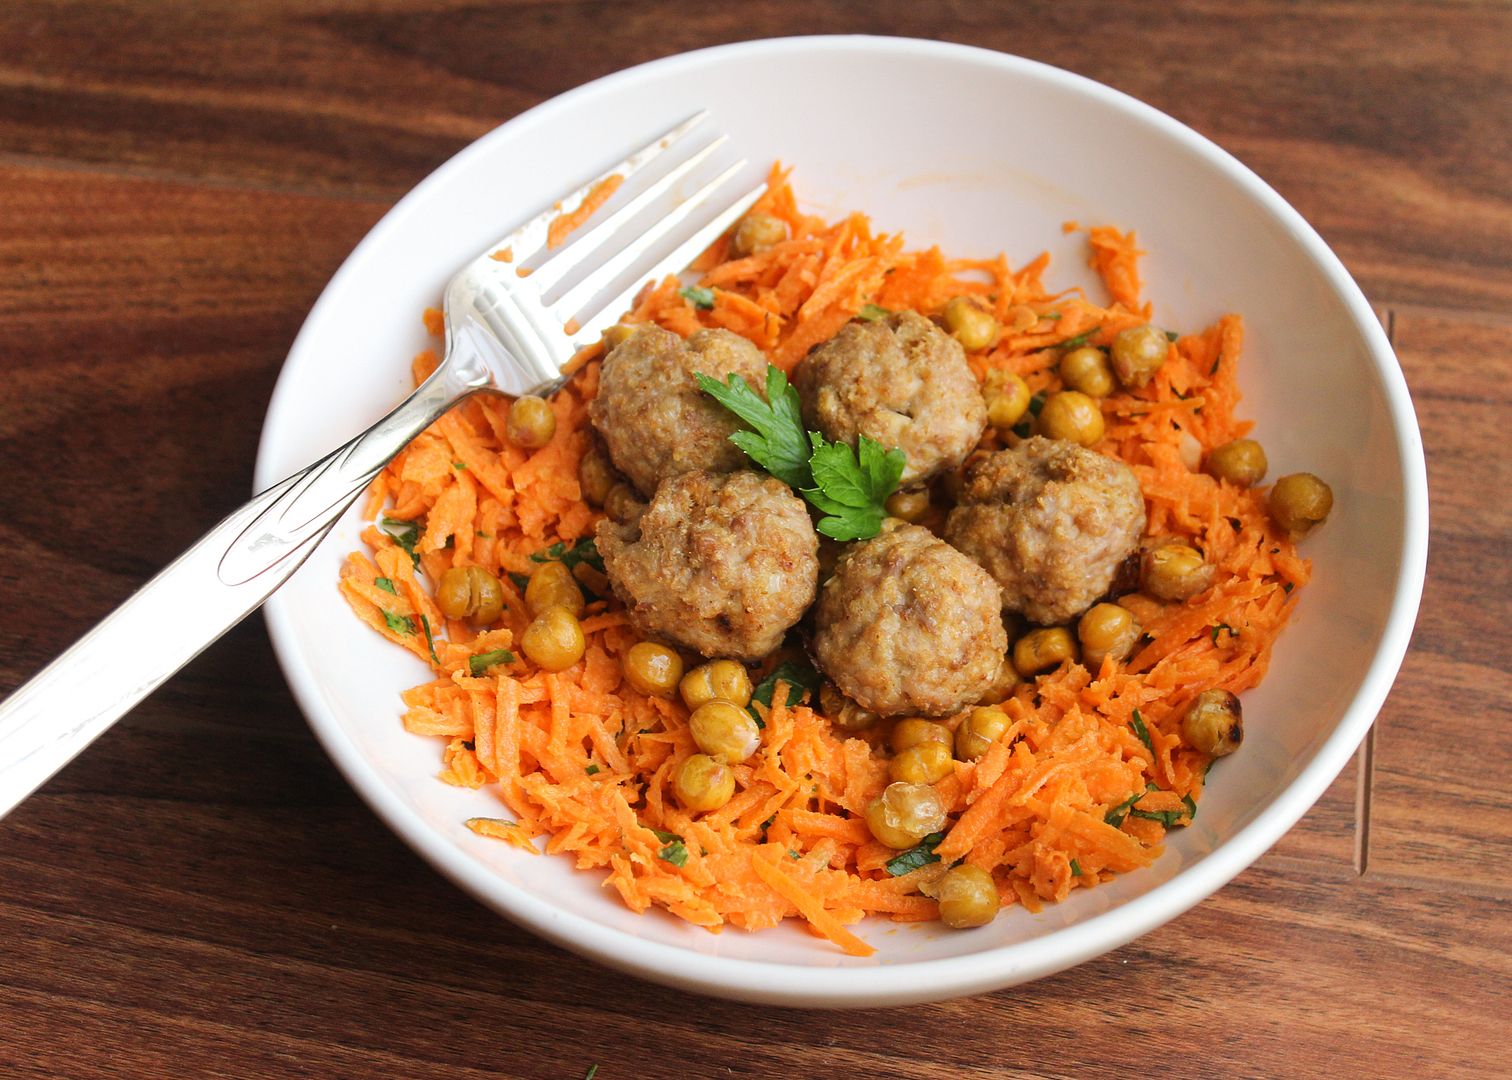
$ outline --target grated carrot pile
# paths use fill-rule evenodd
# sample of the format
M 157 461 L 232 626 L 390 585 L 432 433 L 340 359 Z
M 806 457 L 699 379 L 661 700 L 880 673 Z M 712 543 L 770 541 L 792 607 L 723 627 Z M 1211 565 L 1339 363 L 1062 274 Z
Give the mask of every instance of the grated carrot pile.
M 886 867 L 896 853 L 872 839 L 860 815 L 888 780 L 878 734 L 850 738 L 806 705 L 765 708 L 762 749 L 736 771 L 737 795 L 718 811 L 690 816 L 670 794 L 672 772 L 695 749 L 682 703 L 643 696 L 623 682 L 620 660 L 638 639 L 616 601 L 595 600 L 582 618 L 588 646 L 583 661 L 558 675 L 537 671 L 513 646 L 529 621 L 521 586 L 545 547 L 589 535 L 599 514 L 582 502 L 576 466 L 592 440 L 586 409 L 597 389 L 598 361 L 590 355 L 556 399 L 557 433 L 543 450 L 522 452 L 504 440 L 505 400 L 480 396 L 443 417 L 384 469 L 369 493 L 368 553 L 349 556 L 339 586 L 359 618 L 431 667 L 433 679 L 404 693 L 406 729 L 444 740 L 441 778 L 452 785 L 497 790 L 508 817 L 471 819 L 468 827 L 530 850 L 570 856 L 579 868 L 598 871 L 633 911 L 657 906 L 715 932 L 727 924 L 755 931 L 794 917 L 853 956 L 874 951 L 846 928 L 872 913 L 907 922 L 938 917 L 931 884 L 960 858 L 995 875 L 1004 904 L 1031 909 L 1153 862 L 1169 828 L 1187 824 L 1200 798 L 1209 758 L 1183 744 L 1178 718 L 1196 693 L 1214 686 L 1238 692 L 1259 683 L 1309 567 L 1264 512 L 1264 489 L 1242 490 L 1194 471 L 1186 462 L 1250 428 L 1235 416 L 1243 323 L 1233 315 L 1173 341 L 1167 361 L 1147 387 L 1103 399 L 1108 434 L 1097 449 L 1127 461 L 1143 485 L 1151 535 L 1183 536 L 1219 568 L 1213 587 L 1183 603 L 1163 605 L 1136 594 L 1121 599 L 1147 631 L 1146 643 L 1123 665 L 1109 659 L 1095 673 L 1073 663 L 1020 686 L 1002 705 L 1013 726 L 978 762 L 960 762 L 936 787 L 953 818 L 931 864 L 896 877 Z M 1112 299 L 1104 306 L 1075 290 L 1053 293 L 1043 284 L 1047 255 L 1015 268 L 1005 258 L 950 260 L 936 249 L 908 250 L 899 236 L 876 233 L 861 213 L 830 224 L 799 212 L 785 173 L 777 170 L 757 209 L 786 221 L 790 238 L 750 258 L 729 258 L 728 238 L 717 242 L 696 264 L 714 305 L 697 308 L 674 277 L 647 286 L 626 321 L 653 321 L 683 335 L 709 325 L 746 335 L 785 370 L 869 305 L 934 313 L 957 294 L 978 296 L 1008 329 L 995 348 L 968 358 L 979 379 L 994 368 L 1018 372 L 1038 393 L 1056 390 L 1059 347 L 1074 338 L 1105 346 L 1120 329 L 1146 323 L 1134 235 L 1101 226 L 1089 232 L 1090 260 Z M 447 567 L 479 565 L 501 576 L 506 603 L 499 625 L 481 632 L 443 617 L 430 592 Z M 429 350 L 413 363 L 417 381 L 437 364 Z M 473 657 L 508 657 L 476 672 Z

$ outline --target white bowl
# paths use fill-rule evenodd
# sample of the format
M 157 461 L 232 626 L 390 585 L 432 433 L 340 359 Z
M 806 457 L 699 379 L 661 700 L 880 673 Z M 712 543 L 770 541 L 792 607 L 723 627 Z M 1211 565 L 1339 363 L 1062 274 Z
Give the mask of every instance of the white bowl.
M 1015 906 L 989 927 L 967 932 L 874 920 L 858 928 L 879 950 L 871 959 L 851 959 L 791 924 L 770 932 L 711 934 L 661 914 L 632 915 L 593 874 L 574 871 L 565 858 L 532 857 L 465 829 L 465 817 L 500 812 L 492 792 L 456 790 L 437 781 L 440 745 L 401 729 L 399 693 L 429 673 L 355 620 L 335 589 L 340 559 L 360 546 L 355 511 L 266 607 L 270 631 L 289 682 L 327 752 L 382 819 L 441 872 L 502 914 L 562 946 L 654 981 L 732 998 L 800 1006 L 892 1006 L 990 990 L 1058 971 L 1126 942 L 1193 906 L 1251 863 L 1300 818 L 1338 773 L 1376 716 L 1402 659 L 1419 601 L 1426 553 L 1427 499 L 1422 449 L 1408 392 L 1386 338 L 1360 291 L 1320 238 L 1274 191 L 1217 146 L 1155 110 L 1099 84 L 1038 63 L 969 47 L 900 39 L 844 37 L 760 41 L 681 55 L 616 74 L 542 104 L 475 142 L 410 192 L 364 239 L 327 287 L 296 340 L 269 407 L 255 477 L 260 488 L 293 471 L 381 415 L 409 390 L 409 358 L 425 344 L 420 317 L 456 267 L 527 214 L 702 105 L 748 155 L 795 165 L 795 188 L 820 214 L 862 208 L 885 230 L 905 230 L 911 244 L 1023 261 L 1048 248 L 1051 284 L 1092 286 L 1081 241 L 1060 232 L 1065 219 L 1137 229 L 1159 325 L 1191 330 L 1233 310 L 1247 318 L 1243 413 L 1256 420 L 1275 475 L 1307 469 L 1328 478 L 1337 497 L 1332 519 L 1304 545 L 1316 571 L 1263 685 L 1246 696 L 1247 742 L 1217 773 L 1193 825 L 1174 836 L 1157 864 L 1033 914 Z

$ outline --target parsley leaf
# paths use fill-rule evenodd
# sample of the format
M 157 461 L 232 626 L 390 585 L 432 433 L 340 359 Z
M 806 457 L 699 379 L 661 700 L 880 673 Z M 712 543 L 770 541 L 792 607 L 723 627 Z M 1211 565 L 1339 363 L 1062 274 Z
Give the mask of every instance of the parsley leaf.
M 1221 623 L 1211 628 L 1211 637 L 1214 647 L 1218 644 L 1219 633 L 1222 631 L 1227 631 L 1232 639 L 1239 637 L 1238 632 L 1233 627 L 1226 623 Z
M 414 520 L 394 518 L 386 515 L 380 519 L 380 529 L 392 538 L 411 558 L 414 565 L 418 568 L 420 561 L 415 549 L 420 533 L 419 523 Z
M 599 1068 L 599 1064 L 595 1063 L 589 1069 L 584 1078 L 584 1080 L 594 1080 Z
M 1168 341 L 1172 343 L 1178 341 L 1180 336 L 1179 333 L 1171 331 L 1166 331 L 1165 335 Z
M 1133 729 L 1147 749 L 1153 754 L 1155 753 L 1149 732 L 1137 707 L 1132 714 L 1131 722 Z
M 601 771 L 600 767 L 596 764 L 589 764 L 585 769 L 586 775 L 591 776 L 595 775 Z
M 376 587 L 394 595 L 398 595 L 392 579 L 381 577 L 375 579 L 374 584 Z
M 686 864 L 688 857 L 688 851 L 684 843 L 680 838 L 667 844 L 658 851 L 658 858 L 668 862 L 675 866 L 681 867 Z
M 1141 791 L 1135 793 L 1106 813 L 1104 819 L 1105 823 L 1115 828 L 1121 826 L 1124 820 L 1128 815 L 1134 803 L 1138 801 L 1146 793 Z
M 788 686 L 786 706 L 790 707 L 801 703 L 809 693 L 817 690 L 822 677 L 811 666 L 785 661 L 755 687 L 751 696 L 752 705 L 748 706 L 748 710 L 760 726 L 765 726 L 753 703 L 759 703 L 771 708 L 777 684 L 781 682 Z
M 515 658 L 513 653 L 507 649 L 499 649 L 468 657 L 469 669 L 472 677 L 482 677 L 492 667 L 499 664 L 513 662 Z
M 682 837 L 678 834 L 672 832 L 653 828 L 649 829 L 657 839 L 665 843 L 677 841 L 681 841 Z
M 1082 876 L 1083 872 L 1078 863 L 1075 859 L 1070 859 L 1070 869 L 1073 876 Z
M 941 860 L 934 850 L 944 838 L 944 833 L 931 833 L 923 838 L 918 845 L 901 853 L 888 861 L 885 865 L 889 875 L 900 876 Z
M 596 539 L 591 537 L 578 539 L 570 548 L 565 541 L 558 541 L 547 548 L 529 555 L 530 560 L 537 563 L 560 562 L 570 570 L 574 568 L 580 563 L 586 563 L 600 572 L 605 572 L 602 557 L 596 548 Z M 517 576 L 511 573 L 510 577 L 523 587 L 527 584 L 529 579 L 523 575 Z
M 1083 333 L 1060 343 L 1060 348 L 1071 349 L 1078 348 L 1087 344 L 1102 328 L 1100 324 Z
M 513 583 L 521 590 L 527 588 L 530 580 L 528 575 L 515 572 L 508 572 L 508 576 Z
M 400 616 L 386 610 L 382 612 L 387 626 L 392 632 L 413 635 L 415 631 L 413 620 L 407 616 Z
M 440 662 L 435 650 L 435 642 L 427 616 L 421 613 L 420 617 L 431 659 L 436 666 L 440 667 Z
M 714 306 L 715 295 L 712 289 L 697 286 L 680 289 L 678 294 L 694 307 L 700 310 L 712 310 Z
M 855 317 L 868 322 L 877 321 L 887 317 L 893 312 L 874 303 L 866 303 Z
M 765 401 L 739 374 L 730 374 L 724 384 L 700 372 L 696 377 L 702 389 L 754 430 L 734 433 L 730 439 L 754 461 L 789 486 L 800 489 L 813 485 L 813 476 L 809 466 L 811 448 L 801 420 L 798 394 L 782 371 L 774 365 L 768 365 Z
M 1148 811 L 1137 809 L 1131 809 L 1130 814 L 1135 817 L 1159 822 L 1168 829 L 1178 825 L 1185 815 L 1182 810 L 1160 811 Z
M 897 487 L 905 465 L 905 455 L 899 450 L 888 450 L 864 434 L 860 435 L 856 451 L 845 443 L 827 443 L 817 432 L 810 435 L 814 448 L 810 463 L 816 487 L 801 491 L 807 500 L 826 514 L 816 525 L 817 531 L 836 540 L 844 541 L 868 538 L 877 534 L 886 515 L 884 503 Z

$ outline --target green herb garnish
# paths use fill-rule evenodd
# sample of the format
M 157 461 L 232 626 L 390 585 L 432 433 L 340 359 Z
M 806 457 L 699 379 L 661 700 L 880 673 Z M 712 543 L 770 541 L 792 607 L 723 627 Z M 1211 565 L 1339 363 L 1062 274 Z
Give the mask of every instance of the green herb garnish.
M 1166 330 L 1165 335 L 1168 341 L 1169 342 L 1174 343 L 1179 339 L 1180 335 L 1176 332 Z
M 418 567 L 420 561 L 415 549 L 420 535 L 420 527 L 417 521 L 383 516 L 380 520 L 380 529 L 392 538 L 411 558 L 414 565 Z
M 789 661 L 785 661 L 754 687 L 748 710 L 760 726 L 764 727 L 764 722 L 754 706 L 757 702 L 771 708 L 778 682 L 788 685 L 785 706 L 790 707 L 800 704 L 810 692 L 816 691 L 821 681 L 818 672 L 806 664 L 802 665 Z
M 601 771 L 600 767 L 596 764 L 590 764 L 585 769 L 586 775 L 591 776 L 595 775 Z
M 1060 347 L 1066 349 L 1074 349 L 1086 345 L 1094 335 L 1096 335 L 1102 328 L 1100 324 L 1081 334 L 1060 343 Z
M 1161 811 L 1148 811 L 1136 809 L 1131 809 L 1130 814 L 1135 817 L 1159 822 L 1168 829 L 1176 826 L 1186 815 L 1181 810 Z
M 596 1063 L 590 1067 L 583 1080 L 594 1080 L 600 1066 Z
M 739 374 L 730 374 L 724 384 L 704 374 L 695 375 L 702 389 L 754 430 L 733 433 L 730 440 L 759 465 L 791 487 L 798 489 L 813 486 L 814 480 L 809 461 L 812 451 L 801 417 L 798 396 L 779 367 L 768 365 L 766 385 L 766 400 L 762 399 Z
M 420 618 L 424 632 L 430 656 L 434 664 L 439 668 L 440 662 L 435 650 L 435 643 L 431 628 L 427 616 L 421 613 Z
M 529 576 L 521 573 L 513 572 L 508 572 L 508 576 L 513 583 L 521 590 L 527 589 L 529 582 Z
M 1131 722 L 1134 731 L 1152 755 L 1155 753 L 1149 732 L 1137 707 L 1132 713 Z
M 666 843 L 670 842 L 681 841 L 682 837 L 678 834 L 672 832 L 653 828 L 649 829 L 657 839 Z
M 469 669 L 472 677 L 482 677 L 491 667 L 500 664 L 513 662 L 515 658 L 513 653 L 507 649 L 499 649 L 468 657 Z
M 1032 416 L 1037 417 L 1040 415 L 1047 399 L 1045 393 L 1037 392 L 1032 395 L 1028 403 L 1027 410 Z
M 384 609 L 383 614 L 387 626 L 392 632 L 413 635 L 415 631 L 413 620 L 407 616 L 400 616 Z
M 658 851 L 658 858 L 668 862 L 680 868 L 686 864 L 689 853 L 683 841 L 679 839 L 665 845 Z
M 900 876 L 941 860 L 934 850 L 944 838 L 944 833 L 933 833 L 924 837 L 918 845 L 901 853 L 888 861 L 885 865 L 889 875 Z
M 713 310 L 716 295 L 711 288 L 694 286 L 680 289 L 678 294 L 698 310 Z
M 1073 876 L 1082 876 L 1083 872 L 1078 863 L 1075 859 L 1070 859 L 1070 868 Z
M 454 461 L 452 464 L 454 468 L 460 471 L 466 471 L 467 467 L 466 463 L 461 461 Z
M 890 310 L 873 303 L 867 303 L 861 308 L 856 317 L 864 321 L 872 322 L 885 318 L 892 314 Z
M 547 548 L 529 555 L 530 560 L 537 563 L 560 562 L 570 570 L 574 568 L 580 563 L 586 563 L 599 572 L 604 572 L 604 565 L 594 538 L 578 539 L 570 548 L 565 541 L 558 541 Z M 511 578 L 523 587 L 528 583 L 528 577 L 511 574 Z
M 376 587 L 393 595 L 397 595 L 397 591 L 392 580 L 388 578 L 381 577 L 375 579 L 374 584 Z
M 1146 793 L 1142 791 L 1134 794 L 1118 805 L 1107 812 L 1104 819 L 1106 824 L 1116 828 L 1120 827 L 1135 803 Z
M 1211 628 L 1211 638 L 1214 646 L 1218 645 L 1218 639 L 1220 631 L 1227 631 L 1232 639 L 1239 636 L 1238 631 L 1226 623 L 1221 623 Z

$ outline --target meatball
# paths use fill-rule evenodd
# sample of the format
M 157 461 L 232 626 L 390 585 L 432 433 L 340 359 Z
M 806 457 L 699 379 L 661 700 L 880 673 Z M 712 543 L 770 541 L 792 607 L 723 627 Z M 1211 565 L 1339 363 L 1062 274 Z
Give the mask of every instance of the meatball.
M 859 433 L 903 452 L 907 459 L 901 482 L 905 487 L 959 466 L 981 438 L 987 421 L 985 403 L 959 343 L 915 311 L 901 311 L 877 322 L 850 322 L 833 338 L 814 349 L 795 370 L 794 381 L 801 397 L 805 423 L 833 440 L 856 444 Z
M 684 341 L 675 334 L 654 325 L 643 326 L 606 356 L 602 367 L 598 393 L 590 406 L 590 419 L 603 438 L 611 460 L 644 495 L 651 496 L 662 479 L 695 469 L 727 473 L 746 465 L 745 455 L 729 441 L 729 435 L 742 428 L 740 421 L 699 389 L 694 373 L 702 373 L 723 381 L 731 373 L 739 374 L 760 394 L 764 394 L 767 361 L 756 345 L 723 328 L 700 330 Z
M 1012 450 L 1003 450 L 980 459 L 968 469 L 961 503 L 947 517 L 945 539 L 985 567 L 1001 586 L 1005 610 L 1023 613 L 1030 621 L 1048 626 L 1067 622 L 1105 595 L 1121 563 L 1137 546 L 1147 518 L 1139 482 L 1128 465 L 1071 443 L 1034 437 Z
M 605 520 L 597 526 L 597 543 L 613 590 L 627 604 L 631 621 L 641 633 L 675 642 L 707 656 L 754 660 L 772 652 L 813 601 L 818 577 L 817 536 L 802 500 L 778 480 L 752 471 L 714 473 L 696 469 L 665 480 L 638 521 L 624 525 Z
M 819 593 L 812 646 L 816 663 L 842 692 L 864 709 L 882 715 L 947 716 L 979 700 L 998 676 L 1007 646 L 998 586 L 984 569 L 922 527 L 900 524 L 872 539 L 852 545 Z

